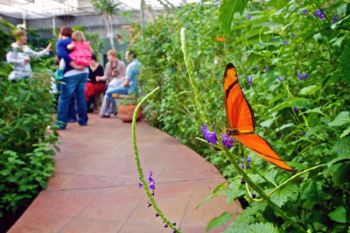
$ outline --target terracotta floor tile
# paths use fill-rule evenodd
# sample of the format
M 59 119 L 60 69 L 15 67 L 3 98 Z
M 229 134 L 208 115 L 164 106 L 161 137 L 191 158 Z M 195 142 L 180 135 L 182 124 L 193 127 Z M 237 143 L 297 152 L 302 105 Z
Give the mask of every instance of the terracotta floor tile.
M 74 218 L 58 233 L 116 233 L 120 228 L 122 223 L 118 222 L 106 221 L 91 219 L 78 218 Z

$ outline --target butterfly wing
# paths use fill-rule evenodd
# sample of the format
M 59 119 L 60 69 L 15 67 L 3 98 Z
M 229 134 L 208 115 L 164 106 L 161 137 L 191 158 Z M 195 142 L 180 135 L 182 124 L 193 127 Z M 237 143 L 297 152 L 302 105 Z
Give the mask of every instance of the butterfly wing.
M 234 135 L 234 139 L 235 138 L 240 142 L 245 145 L 249 148 L 254 151 L 263 158 L 268 161 L 281 168 L 290 171 L 294 170 L 291 167 L 283 161 L 272 148 L 269 143 L 262 138 L 258 135 L 254 134 L 242 134 L 240 135 Z
M 237 130 L 237 134 L 234 135 L 235 138 L 243 144 L 254 151 L 266 160 L 285 170 L 291 171 L 292 169 L 289 165 L 284 162 L 272 148 L 269 143 L 259 136 L 253 133 L 255 129 L 254 113 L 252 109 L 246 99 L 239 84 L 237 75 L 236 70 L 233 64 L 229 63 L 226 67 L 224 77 L 225 104 L 227 120 L 230 128 Z
M 232 63 L 229 63 L 226 67 L 225 71 L 224 80 L 225 101 L 226 113 L 227 118 L 230 128 L 234 128 L 240 133 L 252 133 L 255 127 L 254 116 L 253 112 L 243 93 L 238 81 L 236 70 Z

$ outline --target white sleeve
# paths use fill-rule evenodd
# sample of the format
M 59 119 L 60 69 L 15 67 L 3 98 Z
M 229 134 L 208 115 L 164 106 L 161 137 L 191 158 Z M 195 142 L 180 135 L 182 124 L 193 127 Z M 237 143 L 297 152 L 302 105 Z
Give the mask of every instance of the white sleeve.
M 26 47 L 26 53 L 27 51 L 29 55 L 33 57 L 39 57 L 44 55 L 48 55 L 50 53 L 47 51 L 43 50 L 39 52 L 34 51 L 30 48 L 27 46 Z

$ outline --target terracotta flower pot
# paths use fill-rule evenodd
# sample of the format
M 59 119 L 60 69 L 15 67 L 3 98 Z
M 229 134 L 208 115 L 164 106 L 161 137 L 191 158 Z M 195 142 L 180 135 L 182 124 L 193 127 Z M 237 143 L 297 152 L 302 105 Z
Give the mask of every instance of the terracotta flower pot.
M 124 122 L 132 122 L 133 114 L 136 107 L 136 103 L 135 105 L 119 105 L 118 108 L 118 117 Z M 137 120 L 139 120 L 141 118 L 142 114 L 142 109 L 141 109 L 138 114 Z

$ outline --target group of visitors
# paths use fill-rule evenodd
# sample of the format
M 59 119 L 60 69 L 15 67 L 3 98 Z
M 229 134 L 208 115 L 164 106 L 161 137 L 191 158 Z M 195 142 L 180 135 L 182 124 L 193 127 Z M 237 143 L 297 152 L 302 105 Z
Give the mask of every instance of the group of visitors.
M 55 75 L 59 95 L 57 109 L 57 119 L 56 124 L 60 130 L 64 130 L 69 122 L 78 122 L 80 126 L 86 126 L 88 123 L 88 111 L 93 112 L 97 107 L 97 97 L 103 96 L 102 104 L 99 114 L 101 118 L 108 118 L 117 114 L 117 104 L 112 95 L 115 93 L 127 95 L 137 93 L 138 80 L 137 79 L 141 65 L 134 51 L 126 51 L 125 58 L 129 65 L 126 67 L 124 62 L 118 58 L 118 54 L 116 50 L 108 50 L 107 55 L 108 61 L 104 69 L 97 61 L 96 57 L 89 43 L 81 31 L 74 31 L 69 27 L 62 27 L 56 44 L 57 60 L 56 58 L 57 69 Z M 12 45 L 12 49 L 6 56 L 7 62 L 12 65 L 13 69 L 9 76 L 9 80 L 16 82 L 32 77 L 32 72 L 30 64 L 30 57 L 37 57 L 45 55 L 49 55 L 51 48 L 51 43 L 43 51 L 35 52 L 26 45 L 27 40 L 26 31 L 18 27 L 13 34 L 16 40 Z

